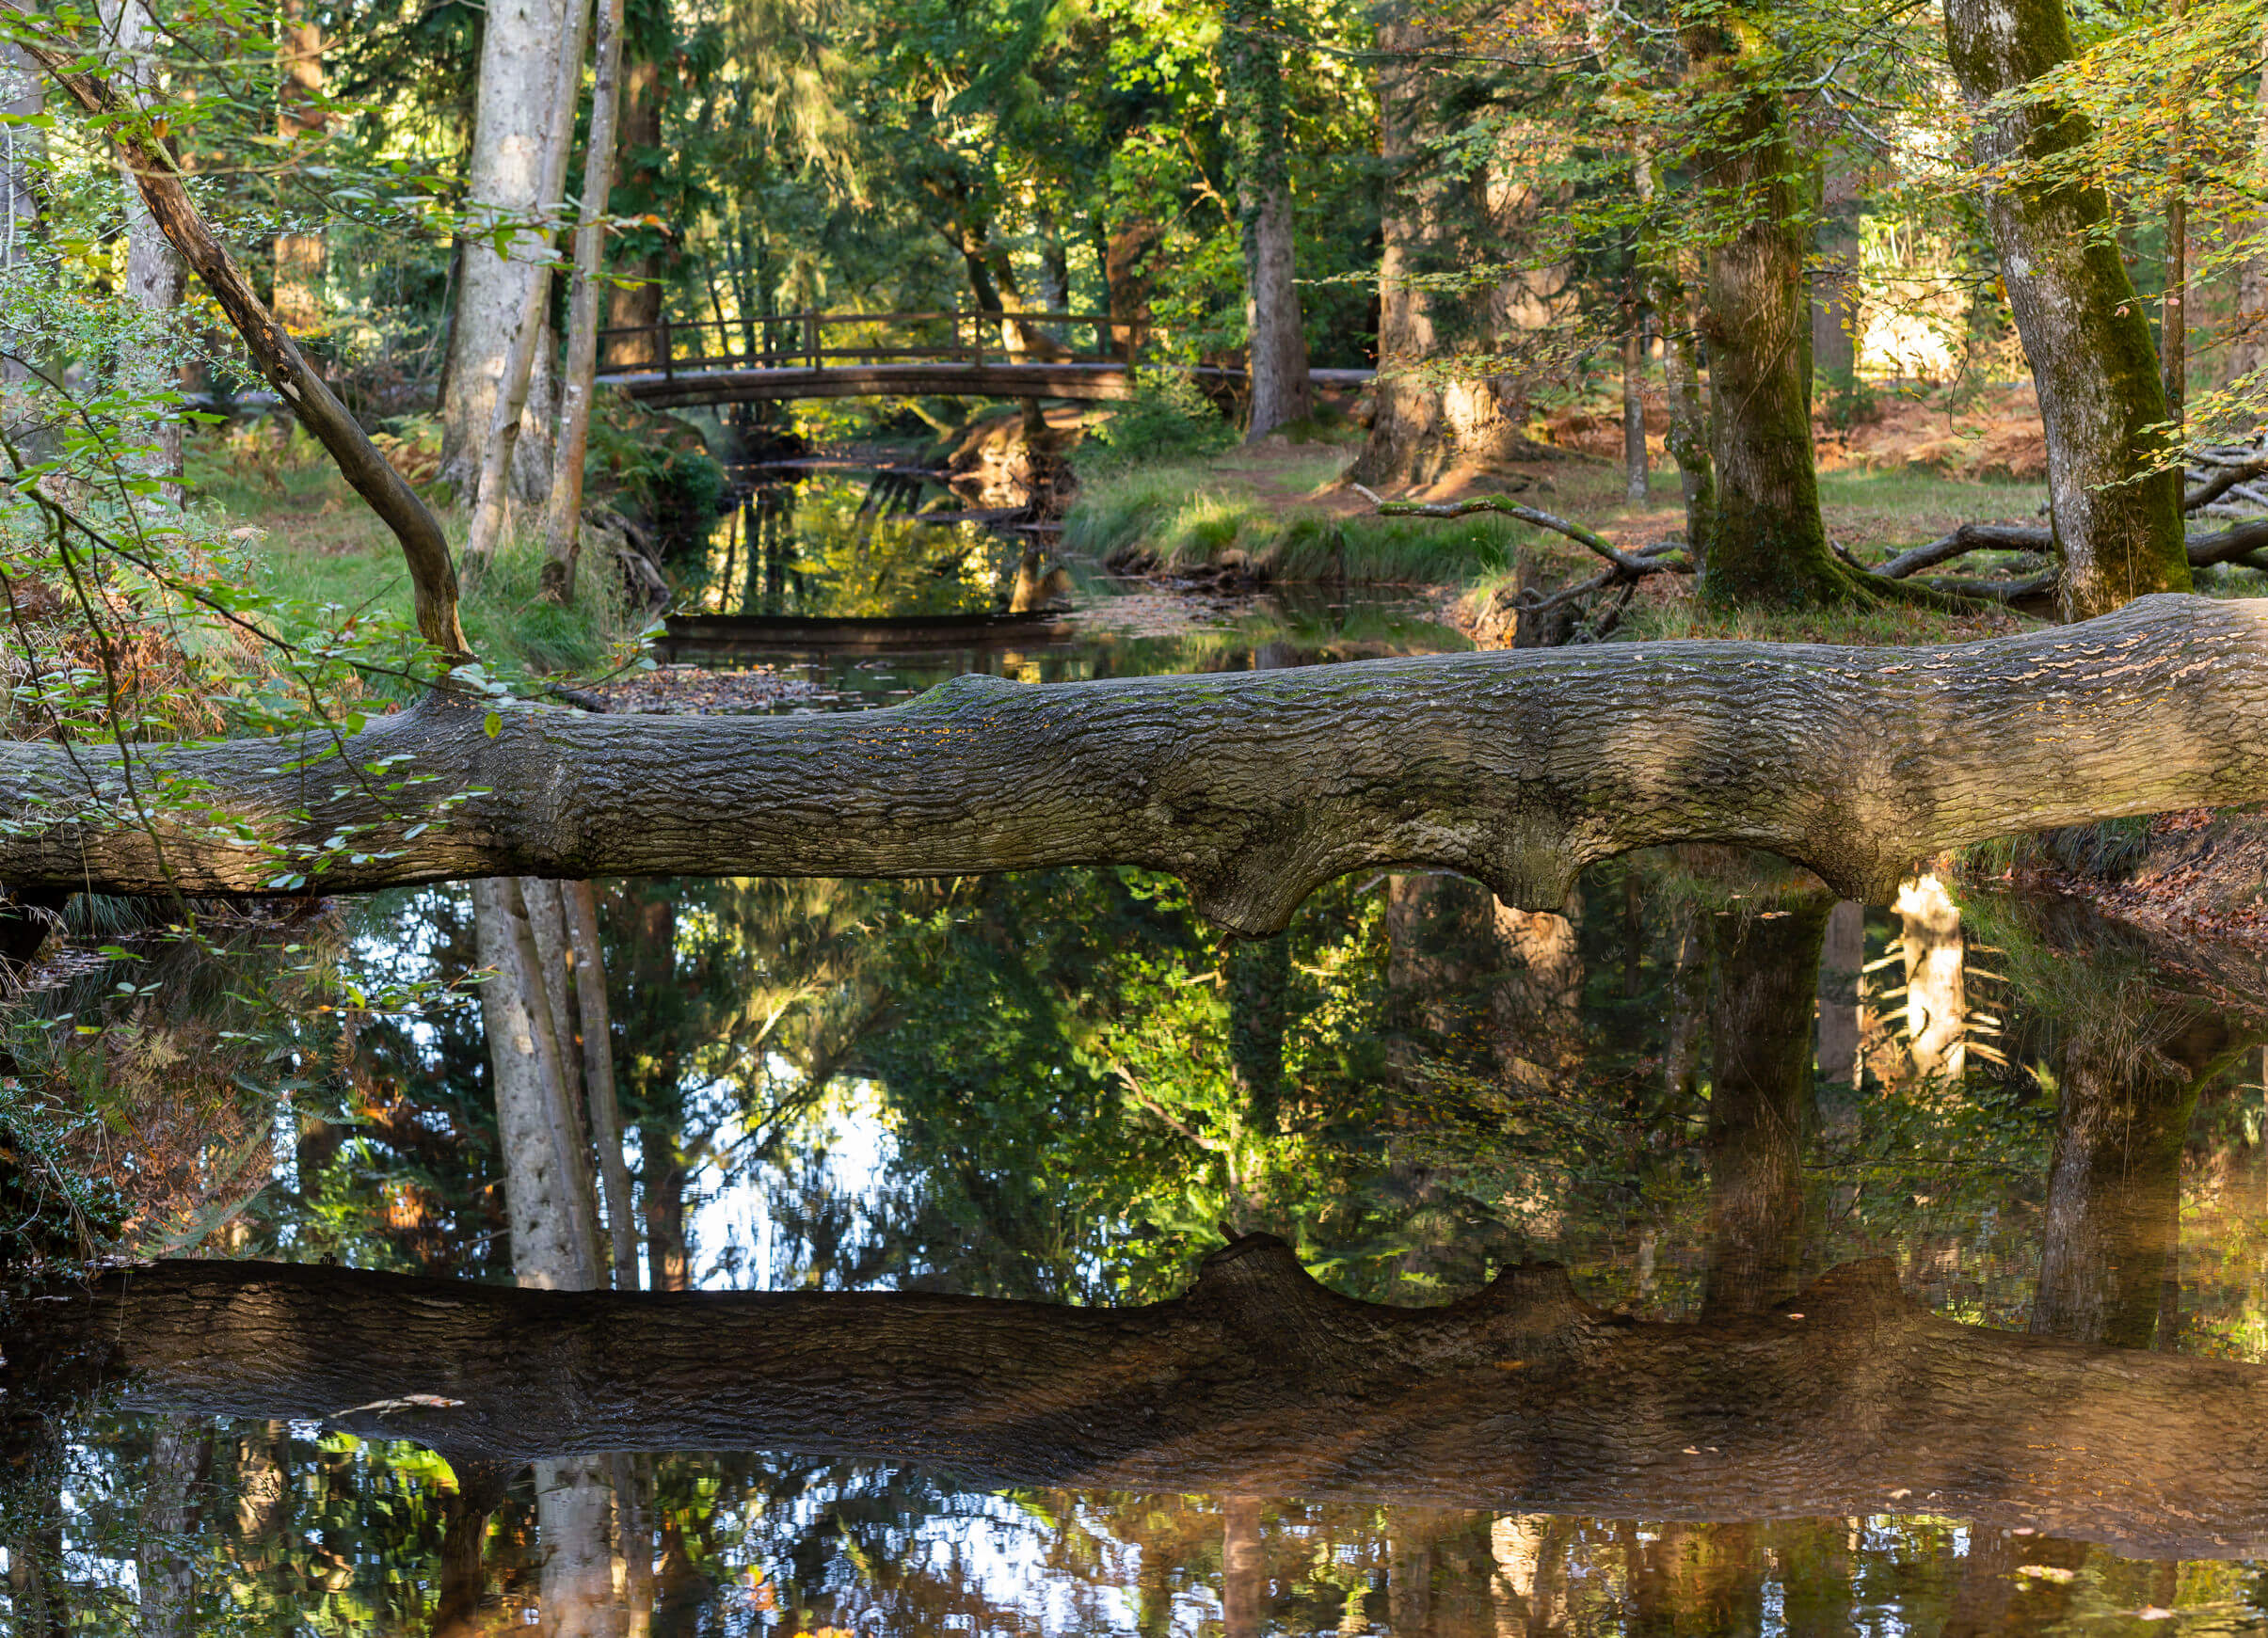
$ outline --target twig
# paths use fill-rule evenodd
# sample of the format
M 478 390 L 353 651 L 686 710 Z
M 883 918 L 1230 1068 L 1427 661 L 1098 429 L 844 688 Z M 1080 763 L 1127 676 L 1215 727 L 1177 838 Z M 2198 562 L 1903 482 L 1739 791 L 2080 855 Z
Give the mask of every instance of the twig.
M 1641 578 L 1677 565 L 1662 560 L 1651 561 L 1624 552 L 1598 533 L 1553 515 L 1494 495 L 1442 503 L 1387 501 L 1377 503 L 1378 514 L 1388 516 L 1413 516 L 1449 518 L 1483 512 L 1495 512 L 1565 536 L 1610 563 L 1628 578 Z

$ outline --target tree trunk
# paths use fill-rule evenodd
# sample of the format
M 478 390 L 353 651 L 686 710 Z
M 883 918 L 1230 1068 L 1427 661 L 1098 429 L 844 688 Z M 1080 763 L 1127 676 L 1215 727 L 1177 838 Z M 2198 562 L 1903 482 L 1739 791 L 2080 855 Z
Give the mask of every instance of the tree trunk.
M 531 221 L 557 201 L 546 193 L 547 151 L 555 116 L 562 52 L 581 32 L 573 18 L 585 0 L 498 0 L 486 12 L 474 135 L 467 184 L 468 210 L 504 221 Z M 441 406 L 444 450 L 441 474 L 473 502 L 516 338 L 529 310 L 547 235 L 532 226 L 509 233 L 500 256 L 495 234 L 473 231 L 466 241 L 446 398 Z M 545 494 L 550 478 L 550 349 L 534 347 L 531 381 L 509 470 L 511 493 L 523 501 Z
M 1106 236 L 1097 255 L 1103 268 L 1111 321 L 1110 352 L 1130 363 L 1135 360 L 1147 339 L 1151 322 L 1151 300 L 1156 283 L 1152 259 L 1165 239 L 1163 226 L 1146 217 L 1137 217 L 1118 224 Z
M 585 465 L 597 365 L 600 282 L 605 271 L 604 218 L 611 192 L 620 65 L 624 0 L 597 0 L 592 114 L 585 151 L 585 180 L 581 219 L 575 236 L 575 268 L 560 411 L 560 434 L 553 480 L 545 516 L 545 562 L 541 574 L 542 596 L 565 604 L 573 601 Z
M 10 120 L 0 126 L 0 272 L 12 278 L 32 262 L 32 244 L 39 228 L 40 207 L 34 182 L 45 164 L 45 135 L 40 122 L 45 112 L 45 81 L 39 63 L 12 42 L 0 42 L 0 109 Z M 43 431 L 44 417 L 20 395 L 35 382 L 40 363 L 35 334 L 0 329 L 0 388 L 8 394 L 0 403 L 0 422 L 30 459 L 45 458 L 52 451 L 52 437 Z
M 485 1638 L 491 1630 L 479 1612 L 487 1585 L 483 1551 L 488 1520 L 503 1502 L 515 1466 L 459 1455 L 450 1462 L 455 1484 L 444 1496 L 442 1505 L 442 1532 L 431 1638 Z
M 1096 863 L 1133 864 L 1180 876 L 1206 914 L 1235 931 L 1272 933 L 1315 887 L 1354 869 L 1434 865 L 1475 877 L 1517 909 L 1557 909 L 1586 865 L 1644 846 L 1695 839 L 1763 848 L 1813 868 L 1845 897 L 1887 900 L 1918 858 L 1980 839 L 2119 816 L 2268 801 L 2268 602 L 2165 596 L 2084 625 L 1938 648 L 1851 649 L 1715 641 L 1425 656 L 1278 671 L 1095 681 L 1040 688 L 966 675 L 891 710 L 771 718 L 654 718 L 511 709 L 491 724 L 479 706 L 439 695 L 345 739 L 341 768 L 385 763 L 401 794 L 305 770 L 272 740 L 130 748 L 140 790 L 195 778 L 200 811 L 225 811 L 303 858 L 345 826 L 359 851 L 315 879 L 326 893 L 511 873 L 576 878 L 691 874 L 927 876 Z M 192 819 L 161 826 L 162 856 L 132 813 L 114 747 L 0 744 L 0 879 L 21 886 L 127 893 L 275 891 L 276 859 Z
M 1699 580 L 1704 597 L 1720 606 L 1794 607 L 1841 601 L 1851 586 L 1830 551 L 1818 505 L 1810 411 L 1810 315 L 1803 271 L 1807 245 L 1781 90 L 1753 60 L 1764 50 L 1754 23 L 1737 15 L 1706 20 L 1683 30 L 1697 95 L 1718 105 L 1717 123 L 1698 161 L 1706 187 L 1724 196 L 1734 220 L 1711 229 L 1701 330 L 1708 349 L 1710 450 L 1716 490 L 1716 518 Z
M 77 69 L 73 56 L 26 43 L 23 47 L 88 112 L 106 118 L 108 140 L 164 234 L 211 291 L 259 368 L 336 463 L 342 475 L 398 538 L 409 571 L 415 616 L 421 633 L 451 665 L 469 658 L 457 612 L 458 585 L 446 540 L 430 510 L 377 450 L 329 388 L 311 368 L 194 205 L 169 155 L 157 143 L 145 122 L 125 117 L 121 102 L 101 80 Z
M 137 1575 L 140 1638 L 193 1638 L 197 1632 L 195 1551 L 190 1538 L 211 1483 L 213 1432 L 200 1417 L 167 1414 L 153 1420 L 147 1482 L 141 1495 Z
M 322 23 L 309 17 L 307 0 L 282 0 L 280 29 L 280 134 L 287 154 L 295 154 L 322 136 L 327 121 L 319 106 L 324 86 Z M 275 310 L 278 320 L 295 334 L 303 336 L 321 327 L 325 318 L 324 283 L 327 249 L 323 232 L 279 234 L 273 242 Z
M 1838 156 L 1822 174 L 1820 215 L 1814 235 L 1819 265 L 1811 282 L 1812 349 L 1813 380 L 1848 390 L 1856 381 L 1860 233 L 1859 221 L 1864 174 L 1852 167 L 1847 157 Z
M 528 1458 L 614 1449 L 758 1449 L 949 1468 L 971 1489 L 1047 1486 L 1276 1496 L 1667 1519 L 1845 1517 L 1912 1508 L 2116 1544 L 2122 1552 L 2241 1559 L 2268 1550 L 2268 1370 L 2245 1363 L 2086 1345 L 1967 1327 L 1929 1315 L 1900 1295 L 1888 1260 L 1838 1268 L 1784 1309 L 1689 1324 L 1642 1323 L 1589 1307 L 1556 1268 L 1509 1268 L 1484 1292 L 1443 1308 L 1381 1308 L 1332 1294 L 1309 1279 L 1281 1241 L 1252 1235 L 1211 1255 L 1187 1296 L 1142 1308 L 1101 1309 L 902 1293 L 575 1293 L 524 1290 L 312 1265 L 178 1262 L 108 1274 L 88 1295 L 40 1305 L 8 1338 L 15 1391 L 58 1392 L 75 1380 L 126 1384 L 125 1407 L 320 1419 L 367 1438 L 415 1438 L 454 1453 Z M 26 1382 L 41 1367 L 82 1375 Z
M 1646 503 L 1649 488 L 1648 453 L 1644 406 L 1644 377 L 1646 370 L 1646 344 L 1643 310 L 1632 311 L 1622 344 L 1622 423 L 1626 501 L 1633 504 Z
M 1864 958 L 1863 906 L 1846 899 L 1835 905 L 1828 924 L 1820 962 L 1818 1064 L 1822 1081 L 1857 1089 L 1861 1080 L 1861 1006 L 1860 989 Z
M 1270 937 L 1237 941 L 1228 951 L 1225 963 L 1230 1007 L 1229 1054 L 1232 1075 L 1242 1099 L 1243 1118 L 1250 1131 L 1269 1135 L 1280 1130 L 1280 1104 L 1285 1073 L 1284 1049 L 1291 965 L 1288 935 L 1281 933 Z
M 1498 1063 L 1513 1086 L 1534 1093 L 1567 1089 L 1582 1069 L 1585 1040 L 1582 1002 L 1584 973 L 1576 919 L 1581 914 L 1580 899 L 1573 899 L 1559 912 L 1521 910 L 1496 901 L 1491 914 L 1495 946 L 1506 975 L 1492 995 L 1491 1019 Z
M 1260 1524 L 1261 1499 L 1249 1495 L 1230 1495 L 1222 1498 L 1222 1638 L 1261 1638 L 1264 1630 L 1268 1585 Z
M 132 165 L 121 165 L 127 248 L 124 294 L 140 314 L 137 329 L 120 342 L 120 382 L 127 392 L 143 397 L 173 390 L 177 379 L 175 319 L 185 291 L 186 271 L 157 217 L 144 200 Z M 149 109 L 159 101 L 158 34 L 148 0 L 104 0 L 104 26 L 112 39 L 112 77 L 121 95 L 135 109 Z M 168 506 L 179 507 L 184 501 L 182 424 L 176 416 L 160 409 L 136 431 L 154 447 L 135 462 L 139 470 L 160 481 L 160 499 Z
M 1965 954 L 1959 910 L 1935 873 L 1925 873 L 1901 885 L 1893 907 L 1901 918 L 1908 1051 L 1914 1073 L 1925 1083 L 1957 1084 L 1965 1071 L 1968 1008 L 1965 978 Z
M 485 881 L 473 886 L 477 959 L 497 975 L 480 987 L 482 1015 L 489 1047 L 516 1277 L 523 1286 L 586 1291 L 600 1284 L 597 1231 L 583 1132 L 568 1092 L 559 1032 L 520 881 Z
M 2013 107 L 1994 103 L 2067 62 L 2073 54 L 2062 0 L 1947 0 L 1945 18 L 1950 57 L 1964 96 L 1980 110 L 1975 145 L 1979 163 L 2001 175 L 1986 195 L 1986 212 L 2016 323 L 2033 371 L 2047 437 L 2051 525 L 2061 563 L 2057 603 L 2066 620 L 2084 619 L 2152 592 L 2188 589 L 2179 462 L 2154 474 L 2144 470 L 2163 451 L 2162 436 L 2145 430 L 2168 421 L 2169 410 L 2144 310 L 2118 253 L 2109 201 L 2100 189 L 2066 183 L 2044 184 L 2031 174 L 2090 139 L 2086 120 L 2069 108 L 2036 103 Z
M 620 185 L 647 199 L 659 193 L 662 180 L 658 168 L 662 137 L 663 89 L 659 61 L 640 47 L 647 43 L 626 33 L 615 170 Z M 662 361 L 661 337 L 654 330 L 663 313 L 662 262 L 656 254 L 645 253 L 626 259 L 608 294 L 607 326 L 631 332 L 608 338 L 602 366 L 609 371 L 633 371 L 657 367 Z
M 1478 245 L 1468 224 L 1484 221 L 1492 232 L 1517 241 L 1536 208 L 1535 195 L 1525 187 L 1495 190 L 1501 197 L 1478 199 L 1469 178 L 1444 166 L 1430 140 L 1444 129 L 1440 76 L 1421 59 L 1434 44 L 1439 20 L 1393 15 L 1381 19 L 1375 80 L 1385 196 L 1381 219 L 1378 364 L 1374 414 L 1366 445 L 1348 476 L 1379 490 L 1431 483 L 1461 463 L 1498 465 L 1538 453 L 1520 428 L 1519 393 L 1507 376 L 1483 376 L 1440 384 L 1418 369 L 1461 350 L 1492 354 L 1503 351 L 1507 331 L 1531 330 L 1551 321 L 1553 291 L 1540 298 L 1526 275 L 1467 298 L 1422 288 L 1415 280 L 1483 259 L 1509 260 L 1502 245 Z
M 1313 393 L 1295 274 L 1295 238 L 1281 61 L 1273 0 L 1224 0 L 1222 26 L 1222 73 L 1229 130 L 1235 151 L 1238 216 L 1243 237 L 1250 395 L 1246 439 L 1255 440 L 1280 426 L 1312 415 Z
M 2182 1153 L 2201 1081 L 2241 1046 L 2220 1016 L 2170 1008 L 2160 995 L 2106 997 L 2099 1007 L 2076 1014 L 2057 1059 L 2059 1117 L 2044 1213 L 2041 1269 L 2029 1328 L 2035 1334 L 2133 1348 L 2148 1348 L 2157 1333 L 2164 1277 L 2177 1249 Z
M 2244 259 L 2239 267 L 2234 334 L 2227 356 L 2227 379 L 2231 382 L 2268 371 L 2268 243 L 2255 238 L 2255 253 Z M 2254 137 L 2255 167 L 2268 167 L 2268 73 L 2261 74 L 2258 95 L 2259 119 Z M 2263 32 L 2261 46 L 2262 56 L 2268 56 L 2268 31 Z M 2261 231 L 2256 222 L 2248 225 L 2256 236 Z M 2268 376 L 2258 384 L 2268 390 Z
M 1821 952 L 1833 902 L 1829 895 L 1775 895 L 1768 905 L 1746 903 L 1709 917 L 1708 1022 L 1714 1053 L 1707 1139 L 1710 1177 L 1710 1232 L 1702 1309 L 1703 1319 L 1760 1312 L 1796 1294 L 1804 1241 L 1803 1147 L 1813 1120 L 1813 1021 Z
M 626 1162 L 612 1046 L 612 1028 L 595 893 L 587 882 L 557 884 L 571 940 L 574 984 L 578 1005 L 584 1085 L 607 1222 L 615 1287 L 623 1290 L 638 1289 L 638 1242 L 631 1182 Z
M 533 264 L 497 389 L 475 489 L 465 550 L 467 560 L 476 570 L 499 545 L 507 523 L 522 422 L 532 405 L 537 407 L 538 435 L 548 440 L 550 433 L 549 372 L 552 341 L 549 314 L 552 264 L 546 259 Z M 538 186 L 541 211 L 551 212 L 564 194 L 593 0 L 567 0 L 569 33 L 555 49 L 549 122 L 545 132 Z M 541 484 L 521 499 L 542 499 L 551 482 L 551 452 L 547 442 L 541 457 Z M 549 256 L 548 231 L 538 236 L 536 253 Z

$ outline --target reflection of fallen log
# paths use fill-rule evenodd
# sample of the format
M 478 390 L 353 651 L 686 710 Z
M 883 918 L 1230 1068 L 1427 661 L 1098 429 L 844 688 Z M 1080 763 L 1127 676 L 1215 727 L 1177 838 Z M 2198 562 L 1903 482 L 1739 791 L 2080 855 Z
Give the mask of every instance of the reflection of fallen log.
M 1838 1268 L 1781 1310 L 1694 1325 L 1638 1324 L 1583 1304 L 1556 1268 L 1509 1270 L 1482 1294 L 1441 1309 L 1383 1309 L 1327 1293 L 1271 1238 L 1253 1235 L 1213 1255 L 1187 1296 L 1144 1308 L 1108 1310 L 906 1294 L 660 1295 L 535 1292 L 321 1267 L 179 1262 L 109 1278 L 91 1296 L 40 1303 L 5 1348 L 19 1377 L 127 1379 L 131 1406 L 266 1418 L 326 1417 L 359 1433 L 414 1438 L 457 1453 L 518 1458 L 576 1451 L 759 1448 L 920 1463 L 981 1485 L 1071 1484 L 1698 1519 L 1937 1512 L 2110 1543 L 2129 1552 L 2231 1556 L 2268 1549 L 2268 1369 L 1973 1329 L 1928 1315 L 1898 1295 L 1886 1262 Z

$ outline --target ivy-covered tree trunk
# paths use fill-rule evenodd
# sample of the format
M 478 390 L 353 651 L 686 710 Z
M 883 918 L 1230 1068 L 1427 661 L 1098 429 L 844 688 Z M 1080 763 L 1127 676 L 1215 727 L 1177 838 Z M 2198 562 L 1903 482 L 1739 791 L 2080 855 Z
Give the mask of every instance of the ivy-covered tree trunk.
M 1295 249 L 1281 56 L 1274 37 L 1279 26 L 1272 0 L 1224 0 L 1222 48 L 1229 128 L 1235 150 L 1238 199 L 1246 281 L 1250 395 L 1247 436 L 1252 440 L 1312 413 L 1313 396 L 1295 271 Z
M 1803 269 L 1808 235 L 1781 90 L 1770 79 L 1776 53 L 1762 24 L 1734 8 L 1692 23 L 1683 30 L 1696 96 L 1717 108 L 1717 123 L 1697 161 L 1701 184 L 1729 215 L 1711 226 L 1701 329 L 1708 353 L 1710 447 L 1717 493 L 1714 538 L 1708 542 L 1700 582 L 1704 598 L 1720 606 L 1807 606 L 1844 599 L 1851 584 L 1830 551 L 1818 504 L 1810 418 L 1811 316 Z
M 2055 103 L 1998 103 L 2069 59 L 2073 52 L 2062 0 L 1948 0 L 1944 8 L 1950 58 L 1965 97 L 1977 108 L 1976 158 L 1996 176 L 1986 196 L 1986 211 L 2014 317 L 2032 368 L 2046 433 L 2051 523 L 2062 565 L 2057 605 L 2066 620 L 2086 619 L 2150 593 L 2189 588 L 2178 466 L 2152 473 L 2170 413 L 2144 307 L 2119 256 L 2109 200 L 2101 189 L 2026 175 L 2082 146 L 2091 135 L 2084 117 Z

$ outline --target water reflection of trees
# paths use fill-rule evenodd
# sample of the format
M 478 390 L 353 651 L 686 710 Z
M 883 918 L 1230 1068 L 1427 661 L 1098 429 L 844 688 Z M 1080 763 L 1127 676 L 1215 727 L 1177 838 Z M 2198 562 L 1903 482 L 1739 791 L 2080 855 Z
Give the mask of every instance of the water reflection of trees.
M 782 1256 L 816 1285 L 902 1285 L 1082 1301 L 1170 1289 L 1223 1220 L 1284 1232 L 1329 1282 L 1374 1297 L 1437 1301 L 1520 1257 L 1563 1257 L 1593 1296 L 1655 1313 L 1751 1311 L 1848 1256 L 1885 1251 L 1941 1310 L 2059 1336 L 2258 1354 L 2261 1319 L 2238 1239 L 2215 1229 L 2180 1263 L 2180 1213 L 2213 1214 L 2230 1186 L 2257 1189 L 2241 1074 L 2257 1042 L 2256 978 L 2057 908 L 1971 902 L 1964 936 L 1994 946 L 2007 997 L 1997 1053 L 1934 1078 L 1883 1046 L 1896 995 L 1857 998 L 1842 976 L 1889 956 L 1910 918 L 1861 917 L 1787 878 L 1695 855 L 1594 871 L 1566 917 L 1515 917 L 1461 879 L 1413 875 L 1336 883 L 1270 946 L 1223 946 L 1170 888 L 1127 871 L 926 883 L 661 883 L 615 890 L 605 903 L 624 1105 L 635 1129 L 651 1283 L 676 1283 L 702 1266 L 685 1214 L 727 1176 L 770 1180 Z M 1969 1632 L 2114 1608 L 2236 1601 L 2237 1570 L 2134 1565 L 2075 1544 L 1981 1531 L 1966 1550 L 1930 1520 L 1666 1527 L 1470 1513 L 1038 1492 L 984 1498 L 896 1469 L 747 1456 L 655 1461 L 656 1632 L 712 1630 L 735 1610 L 808 1628 L 997 1630 L 1047 1607 L 1094 1630 L 1182 1630 L 1210 1620 L 1316 1630 L 1360 1618 L 1417 1631 L 1757 1631 L 1768 1596 L 1793 1630 L 1837 1630 L 1893 1597 L 1909 1627 Z M 477 1571 L 504 1601 L 534 1599 L 533 1496 L 497 1498 L 486 1566 L 446 1562 L 463 1487 L 430 1455 L 261 1427 L 186 1430 L 122 1418 L 72 1456 L 104 1472 L 74 1491 L 75 1603 L 108 1531 L 114 1627 L 130 1619 L 117 1566 L 138 1560 L 144 1620 L 167 1621 L 168 1588 L 240 1611 L 327 1610 L 339 1629 L 416 1630 Z M 362 1026 L 350 1106 L 299 1111 L 295 1176 L 261 1229 L 363 1262 L 490 1273 L 495 1185 L 480 1040 L 463 1012 Z M 886 1176 L 854 1199 L 815 1162 L 830 1089 L 877 1088 L 890 1126 Z M 419 959 L 460 960 L 471 930 L 448 899 L 414 902 Z M 11 1554 L 23 1609 L 60 1547 Z M 37 1511 L 10 1523 L 11 1545 L 56 1535 Z M 1253 1543 L 1261 1567 L 1223 1582 L 1235 1544 Z

